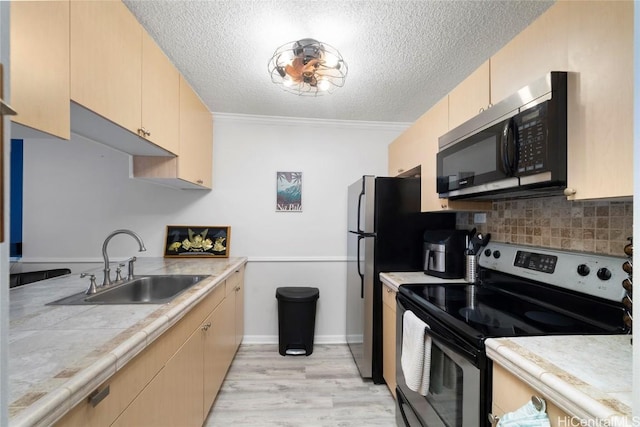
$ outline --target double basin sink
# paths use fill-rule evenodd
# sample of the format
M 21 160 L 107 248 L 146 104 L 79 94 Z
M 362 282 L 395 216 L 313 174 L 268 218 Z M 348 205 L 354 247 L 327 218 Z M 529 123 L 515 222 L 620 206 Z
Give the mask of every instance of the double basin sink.
M 89 295 L 82 292 L 51 302 L 47 305 L 84 305 L 107 304 L 161 304 L 169 302 L 180 294 L 209 276 L 205 275 L 145 275 L 117 284 L 112 285 L 105 289 L 99 289 L 97 293 Z

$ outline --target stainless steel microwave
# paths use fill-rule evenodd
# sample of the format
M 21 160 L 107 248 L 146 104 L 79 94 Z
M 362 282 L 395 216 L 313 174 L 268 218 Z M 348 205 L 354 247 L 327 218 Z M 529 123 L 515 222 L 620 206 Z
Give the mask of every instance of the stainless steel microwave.
M 567 73 L 553 71 L 526 87 L 439 138 L 439 150 L 437 156 L 437 190 L 440 198 L 459 199 L 496 199 L 510 197 L 532 197 L 553 194 L 561 194 L 566 187 L 567 163 Z

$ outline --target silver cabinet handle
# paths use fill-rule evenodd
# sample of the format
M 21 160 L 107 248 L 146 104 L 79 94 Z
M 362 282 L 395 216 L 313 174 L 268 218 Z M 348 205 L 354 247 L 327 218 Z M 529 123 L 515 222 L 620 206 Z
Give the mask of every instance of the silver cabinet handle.
M 203 331 L 207 331 L 211 326 L 211 322 L 207 322 L 207 323 L 203 325 L 202 329 Z
M 95 390 L 88 398 L 89 401 L 93 407 L 95 407 L 110 394 L 110 387 L 108 384 L 104 389 L 100 390 Z
M 536 410 L 541 411 L 545 410 L 546 409 L 546 405 L 545 400 L 535 395 L 531 397 L 531 401 Z
M 496 425 L 499 421 L 499 417 L 496 416 L 491 413 L 489 413 L 488 416 L 488 420 L 492 426 Z

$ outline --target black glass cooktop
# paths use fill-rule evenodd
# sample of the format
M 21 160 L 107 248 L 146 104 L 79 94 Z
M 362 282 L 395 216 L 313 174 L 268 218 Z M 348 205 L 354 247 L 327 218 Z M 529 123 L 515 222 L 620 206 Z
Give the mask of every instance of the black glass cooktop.
M 512 287 L 503 283 L 501 288 L 490 284 L 477 285 L 459 284 L 436 285 L 430 284 L 408 284 L 400 286 L 399 292 L 417 306 L 417 311 L 423 310 L 436 321 L 457 329 L 463 334 L 478 339 L 490 337 L 501 337 L 558 334 L 617 334 L 623 332 L 621 308 L 616 305 L 562 292 L 558 293 L 547 288 L 527 286 L 527 293 L 516 293 L 512 288 L 520 289 L 514 283 Z

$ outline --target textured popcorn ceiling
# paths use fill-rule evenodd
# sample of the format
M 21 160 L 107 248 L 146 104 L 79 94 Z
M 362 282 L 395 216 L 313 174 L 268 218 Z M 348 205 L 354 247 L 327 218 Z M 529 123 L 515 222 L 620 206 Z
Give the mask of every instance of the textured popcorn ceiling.
M 126 4 L 198 93 L 211 111 L 222 113 L 385 122 L 413 122 L 453 88 L 464 78 L 548 8 L 553 1 L 450 0 L 446 1 L 272 1 L 268 0 L 150 1 L 125 0 Z M 302 97 L 286 92 L 271 82 L 267 69 L 268 62 L 277 46 L 303 38 L 313 38 L 334 46 L 340 51 L 349 67 L 349 73 L 344 87 L 332 94 L 319 97 Z

